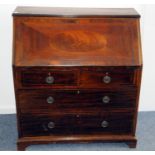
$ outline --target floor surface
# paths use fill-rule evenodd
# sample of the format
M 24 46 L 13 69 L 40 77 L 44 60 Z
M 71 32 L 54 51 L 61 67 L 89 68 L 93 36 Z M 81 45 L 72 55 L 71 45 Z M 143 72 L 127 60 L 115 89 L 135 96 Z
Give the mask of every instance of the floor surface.
M 93 151 L 118 151 L 122 150 L 127 151 L 127 150 L 132 151 L 141 150 L 149 150 L 147 151 L 155 150 L 155 112 L 140 112 L 138 116 L 137 133 L 138 142 L 137 147 L 136 149 L 130 149 L 126 144 L 122 143 L 98 143 L 78 144 L 58 144 L 38 145 L 34 145 L 27 147 L 27 151 L 77 151 L 88 151 L 86 150 Z M 0 116 L 0 150 L 6 150 L 10 151 L 12 150 L 16 150 L 17 131 L 16 124 L 16 115 L 14 114 L 3 114 L 1 115 Z

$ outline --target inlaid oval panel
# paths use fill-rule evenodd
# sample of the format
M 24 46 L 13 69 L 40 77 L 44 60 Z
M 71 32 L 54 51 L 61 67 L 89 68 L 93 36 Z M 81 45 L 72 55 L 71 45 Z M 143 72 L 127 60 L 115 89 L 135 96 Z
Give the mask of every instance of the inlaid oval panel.
M 51 42 L 50 46 L 55 49 L 60 50 L 61 50 L 69 52 L 74 52 L 74 51 L 78 52 L 82 51 L 81 52 L 85 51 L 85 52 L 94 50 L 98 50 L 103 48 L 105 47 L 107 42 L 105 36 L 96 32 L 84 31 L 77 31 L 72 30 L 74 31 L 67 31 L 56 33 L 55 34 L 51 36 Z

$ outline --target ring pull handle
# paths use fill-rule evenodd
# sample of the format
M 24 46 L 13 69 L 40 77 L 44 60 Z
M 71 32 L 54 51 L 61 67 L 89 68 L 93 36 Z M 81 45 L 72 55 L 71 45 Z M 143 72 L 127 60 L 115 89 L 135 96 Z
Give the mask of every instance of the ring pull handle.
M 110 101 L 110 97 L 109 96 L 105 96 L 102 98 L 102 102 L 105 104 L 109 103 Z
M 102 121 L 101 126 L 102 128 L 106 128 L 110 125 L 109 124 L 108 122 L 104 120 L 105 121 Z
M 46 100 L 48 104 L 50 104 L 54 103 L 54 98 L 51 96 L 49 96 Z
M 45 131 L 49 131 L 49 129 L 51 129 L 55 128 L 55 123 L 51 121 L 52 122 L 50 122 L 47 124 L 42 124 L 43 130 Z
M 103 82 L 106 84 L 110 83 L 111 81 L 111 77 L 109 75 L 105 75 L 103 78 Z
M 50 121 L 47 126 L 50 130 L 51 129 L 55 128 L 55 123 L 51 121 L 51 123 Z
M 47 84 L 53 84 L 54 82 L 54 77 L 52 76 L 47 76 L 45 80 Z

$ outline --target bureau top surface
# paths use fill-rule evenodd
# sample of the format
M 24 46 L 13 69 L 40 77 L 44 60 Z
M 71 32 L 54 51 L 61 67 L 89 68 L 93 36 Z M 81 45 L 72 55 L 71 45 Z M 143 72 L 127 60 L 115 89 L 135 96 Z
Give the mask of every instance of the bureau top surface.
M 49 7 L 24 7 L 20 6 L 22 7 L 17 7 L 13 13 L 13 16 L 45 16 L 62 17 L 101 17 L 99 16 L 104 17 L 140 17 L 140 16 L 135 9 L 131 8 L 75 8 L 67 7 L 69 8 L 61 7 L 53 7 L 55 8 Z
M 111 17 L 101 18 L 93 17 L 95 18 L 65 17 L 53 17 L 15 16 L 14 19 L 14 41 L 13 52 L 14 50 L 13 59 L 13 65 L 18 66 L 142 66 L 142 61 L 140 40 L 139 19 L 137 18 L 124 18 L 126 17 L 119 18 L 113 16 L 117 15 L 123 15 L 125 12 L 127 16 L 128 9 L 122 9 L 121 13 L 116 9 L 112 10 L 108 12 L 108 9 L 99 9 L 100 11 L 97 11 L 98 9 L 87 9 L 86 14 L 99 14 L 114 15 Z M 45 14 L 49 13 L 54 14 L 65 14 L 64 10 L 68 10 L 68 12 L 66 11 L 67 14 L 71 14 L 73 9 L 64 9 L 57 8 L 49 9 L 41 8 L 34 8 L 34 14 Z M 13 15 L 17 15 L 33 14 L 33 7 L 28 8 L 18 7 Z M 82 15 L 85 9 L 79 9 L 77 12 L 75 8 L 74 15 L 78 12 Z M 136 15 L 133 9 L 129 9 L 130 15 Z

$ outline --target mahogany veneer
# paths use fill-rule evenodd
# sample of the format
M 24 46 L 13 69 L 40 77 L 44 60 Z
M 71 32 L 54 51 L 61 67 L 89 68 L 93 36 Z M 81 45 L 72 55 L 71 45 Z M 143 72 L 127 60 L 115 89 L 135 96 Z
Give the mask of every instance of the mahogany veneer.
M 17 110 L 18 132 L 18 150 L 24 150 L 28 145 L 37 144 L 64 142 L 126 142 L 131 147 L 136 147 L 137 140 L 135 136 L 139 98 L 142 68 L 142 54 L 141 50 L 139 21 L 140 15 L 133 9 L 90 9 L 68 8 L 17 7 L 13 14 L 13 23 L 14 27 L 13 42 L 13 71 Z

